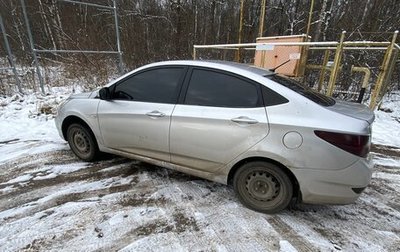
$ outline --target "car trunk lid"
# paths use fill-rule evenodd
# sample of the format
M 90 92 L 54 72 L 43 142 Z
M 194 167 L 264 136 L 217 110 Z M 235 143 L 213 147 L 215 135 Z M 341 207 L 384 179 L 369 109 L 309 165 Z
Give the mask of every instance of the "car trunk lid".
M 335 105 L 327 107 L 326 108 L 332 111 L 334 111 L 354 118 L 367 121 L 370 125 L 374 121 L 375 117 L 374 113 L 366 106 L 362 104 L 356 103 L 337 100 L 336 101 Z

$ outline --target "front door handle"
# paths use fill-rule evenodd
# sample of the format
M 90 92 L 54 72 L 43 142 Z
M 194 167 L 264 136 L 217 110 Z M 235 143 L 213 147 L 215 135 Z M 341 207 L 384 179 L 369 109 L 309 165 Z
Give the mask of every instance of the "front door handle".
M 152 117 L 164 117 L 165 115 L 165 114 L 157 110 L 156 110 L 146 113 L 147 116 Z
M 250 118 L 246 116 L 242 116 L 235 118 L 234 118 L 230 120 L 236 123 L 243 124 L 254 124 L 258 123 L 258 121 L 254 119 Z

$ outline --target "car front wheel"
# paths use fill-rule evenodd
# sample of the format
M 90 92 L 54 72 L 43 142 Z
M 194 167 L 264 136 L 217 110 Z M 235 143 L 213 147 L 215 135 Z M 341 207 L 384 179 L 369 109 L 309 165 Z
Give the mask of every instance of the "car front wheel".
M 99 152 L 95 137 L 91 131 L 83 125 L 74 123 L 69 126 L 67 132 L 67 140 L 70 147 L 76 156 L 85 161 L 94 161 L 97 157 Z
M 273 164 L 265 162 L 251 162 L 245 164 L 238 169 L 234 175 L 233 182 L 234 189 L 240 201 L 247 207 L 257 211 L 272 214 L 280 211 L 286 208 L 291 201 L 293 194 L 293 186 L 291 181 L 287 174 L 279 167 Z

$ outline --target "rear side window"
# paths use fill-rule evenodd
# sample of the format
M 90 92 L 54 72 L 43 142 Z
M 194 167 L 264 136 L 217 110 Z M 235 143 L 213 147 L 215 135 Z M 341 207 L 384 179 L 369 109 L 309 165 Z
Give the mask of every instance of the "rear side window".
M 207 70 L 198 69 L 194 69 L 191 76 L 184 104 L 193 105 L 223 107 L 244 108 L 257 107 L 261 105 L 261 100 L 258 94 L 258 87 L 257 85 L 231 75 Z
M 139 73 L 122 81 L 116 86 L 113 92 L 113 99 L 137 101 L 143 102 L 166 103 L 175 103 L 177 98 L 179 85 L 180 83 L 184 68 L 176 67 L 171 68 L 162 68 L 154 69 Z
M 331 106 L 335 104 L 335 100 L 334 99 L 319 93 L 315 91 L 310 88 L 303 85 L 301 83 L 283 76 L 274 74 L 276 75 L 271 75 L 265 76 L 265 77 L 290 89 L 298 93 L 307 98 L 320 105 L 325 106 Z
M 283 104 L 289 102 L 286 98 L 268 88 L 262 85 L 261 84 L 263 98 L 264 100 L 264 104 L 267 108 L 267 106 L 271 106 Z

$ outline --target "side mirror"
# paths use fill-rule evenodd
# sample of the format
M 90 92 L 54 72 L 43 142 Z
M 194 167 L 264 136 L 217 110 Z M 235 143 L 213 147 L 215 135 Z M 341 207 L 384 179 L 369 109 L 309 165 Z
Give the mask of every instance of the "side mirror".
M 99 91 L 99 96 L 101 100 L 111 100 L 111 93 L 109 88 L 107 87 L 103 87 L 105 88 L 101 88 Z

